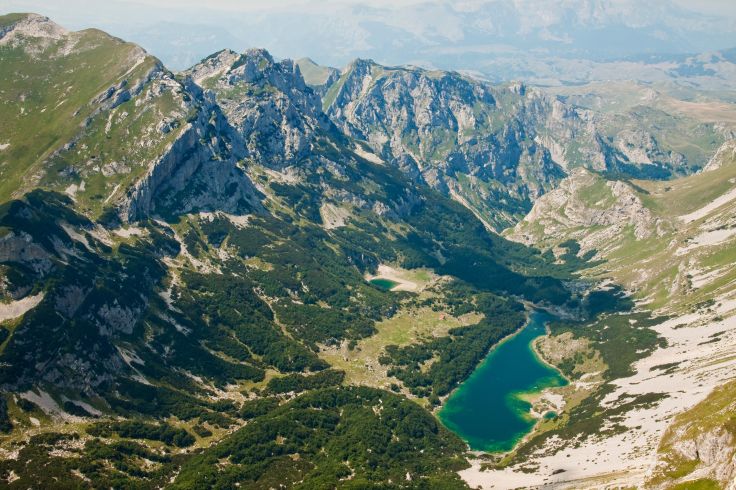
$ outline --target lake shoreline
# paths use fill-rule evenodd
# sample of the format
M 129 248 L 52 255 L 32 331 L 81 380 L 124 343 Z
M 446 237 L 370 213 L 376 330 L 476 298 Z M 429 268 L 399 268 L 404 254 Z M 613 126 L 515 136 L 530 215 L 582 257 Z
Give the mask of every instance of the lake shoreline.
M 562 378 L 564 378 L 568 384 L 572 384 L 573 380 L 563 373 L 561 369 L 550 361 L 546 359 L 537 346 L 537 340 L 543 336 L 541 336 L 531 342 L 530 346 L 533 352 L 539 360 L 541 362 L 545 364 L 551 368 L 556 370 Z M 548 329 L 545 336 L 551 336 L 551 333 Z
M 443 405 L 436 411 L 436 415 L 444 426 L 462 438 L 472 453 L 502 455 L 511 452 L 536 428 L 540 420 L 531 410 L 533 404 L 528 401 L 528 397 L 541 395 L 546 389 L 569 384 L 569 380 L 540 356 L 533 347 L 534 340 L 547 334 L 547 325 L 552 317 L 548 312 L 529 308 L 527 312 L 527 320 L 523 326 L 494 345 L 469 377 L 449 394 Z M 523 339 L 518 335 L 527 335 Z

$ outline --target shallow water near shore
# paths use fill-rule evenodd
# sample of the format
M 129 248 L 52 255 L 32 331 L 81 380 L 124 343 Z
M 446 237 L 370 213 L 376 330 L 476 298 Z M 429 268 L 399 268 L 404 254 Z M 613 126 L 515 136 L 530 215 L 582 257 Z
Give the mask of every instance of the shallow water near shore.
M 377 287 L 386 291 L 390 291 L 401 283 L 389 279 L 383 278 L 374 278 L 369 281 L 369 283 Z
M 557 370 L 543 362 L 532 349 L 532 341 L 545 334 L 545 323 L 553 317 L 543 312 L 535 312 L 530 315 L 530 321 L 517 333 L 496 346 L 469 377 L 450 396 L 438 415 L 443 424 L 467 442 L 471 449 L 492 452 L 510 451 L 534 426 L 536 420 L 529 415 L 530 403 L 524 400 L 524 396 L 540 392 L 545 388 L 566 385 L 566 380 Z

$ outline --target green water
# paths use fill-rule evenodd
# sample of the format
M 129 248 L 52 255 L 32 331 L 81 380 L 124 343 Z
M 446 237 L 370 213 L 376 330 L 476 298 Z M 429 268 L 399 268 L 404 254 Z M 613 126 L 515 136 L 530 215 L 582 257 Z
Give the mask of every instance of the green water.
M 444 425 L 464 439 L 472 449 L 493 452 L 508 451 L 533 428 L 535 421 L 529 414 L 530 404 L 522 399 L 520 395 L 539 392 L 545 388 L 565 385 L 566 381 L 556 370 L 541 361 L 531 348 L 531 342 L 538 337 L 545 334 L 545 323 L 552 317 L 544 312 L 536 312 L 531 315 L 529 323 L 518 333 L 497 346 L 470 376 L 449 398 L 438 414 Z
M 399 283 L 388 279 L 380 278 L 370 279 L 369 283 L 381 289 L 388 291 L 399 285 Z

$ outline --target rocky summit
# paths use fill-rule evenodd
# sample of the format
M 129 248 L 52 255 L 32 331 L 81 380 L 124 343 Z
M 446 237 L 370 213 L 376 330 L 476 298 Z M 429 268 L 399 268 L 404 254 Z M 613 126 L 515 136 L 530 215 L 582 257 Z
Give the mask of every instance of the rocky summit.
M 634 81 L 545 87 L 517 81 L 492 83 L 475 74 L 356 59 L 339 70 L 308 59 L 280 59 L 263 49 L 219 50 L 183 71 L 172 71 L 145 49 L 96 29 L 71 31 L 38 14 L 0 15 L 0 486 L 15 488 L 733 488 L 735 316 L 736 132 L 732 94 Z M 492 379 L 493 397 L 487 396 L 483 379 Z M 519 373 L 498 373 L 498 365 Z

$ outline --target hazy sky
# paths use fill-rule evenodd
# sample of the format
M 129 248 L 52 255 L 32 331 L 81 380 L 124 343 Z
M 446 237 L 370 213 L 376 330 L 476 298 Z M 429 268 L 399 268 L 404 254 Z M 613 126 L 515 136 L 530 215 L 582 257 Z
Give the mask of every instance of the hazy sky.
M 199 8 L 219 8 L 227 10 L 269 9 L 309 5 L 320 5 L 328 3 L 339 4 L 359 4 L 385 7 L 395 5 L 407 5 L 424 2 L 428 0 L 209 0 L 205 1 L 197 0 L 114 0 L 119 3 L 134 4 L 146 4 L 167 7 L 193 6 Z M 717 12 L 736 12 L 736 4 L 731 0 L 676 0 L 676 3 L 694 10 L 699 10 Z M 0 4 L 4 9 L 6 4 L 12 7 L 19 5 L 37 6 L 51 8 L 60 6 L 61 2 L 57 0 L 2 0 Z M 98 0 L 72 2 L 72 8 L 85 6 L 88 8 L 97 7 L 105 3 Z M 460 4 L 465 3 L 473 3 L 473 0 L 459 0 L 452 3 Z
M 70 29 L 97 27 L 123 38 L 140 44 L 175 69 L 184 68 L 216 50 L 226 47 L 237 50 L 253 47 L 265 47 L 278 57 L 311 57 L 320 62 L 340 66 L 357 57 L 370 57 L 380 62 L 468 69 L 494 52 L 514 50 L 524 53 L 544 52 L 561 56 L 620 57 L 648 53 L 688 53 L 736 47 L 736 0 L 492 0 L 399 0 L 6 0 L 0 0 L 0 12 L 34 12 L 42 14 Z M 461 63 L 448 54 L 453 51 L 469 54 Z M 610 28 L 600 29 L 598 22 L 613 19 Z M 699 14 L 679 11 L 673 4 Z
M 173 6 L 191 6 L 200 7 L 206 3 L 207 7 L 229 10 L 275 9 L 299 6 L 314 6 L 328 4 L 357 4 L 386 7 L 402 5 L 408 5 L 425 2 L 428 0 L 209 0 L 205 2 L 195 0 L 137 0 L 141 3 L 162 6 L 166 5 Z M 698 11 L 736 15 L 736 1 L 732 0 L 674 0 L 681 6 Z M 475 3 L 471 0 L 459 0 L 451 3 L 459 4 L 466 3 Z M 43 4 L 53 4 L 53 1 L 37 2 Z M 122 0 L 126 3 L 136 3 L 132 1 Z
M 204 10 L 212 9 L 243 12 L 251 11 L 316 10 L 327 10 L 333 5 L 361 5 L 387 8 L 398 7 L 427 2 L 427 0 L 205 0 L 62 0 L 0 0 L 0 12 L 23 11 L 32 11 L 45 14 L 54 14 L 62 20 L 69 21 L 91 18 L 97 15 L 103 17 L 120 12 L 118 7 L 123 6 L 135 7 L 141 5 L 171 9 Z M 673 0 L 677 4 L 690 10 L 736 18 L 736 0 Z M 477 0 L 435 0 L 439 3 L 450 3 L 456 5 L 477 3 Z

